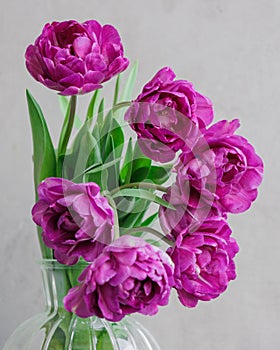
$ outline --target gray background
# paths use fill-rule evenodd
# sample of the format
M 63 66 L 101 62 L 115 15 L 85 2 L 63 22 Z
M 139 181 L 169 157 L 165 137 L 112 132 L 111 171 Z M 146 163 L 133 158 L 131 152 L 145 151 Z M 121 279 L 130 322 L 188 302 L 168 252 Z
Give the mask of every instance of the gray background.
M 30 217 L 30 209 L 33 203 L 32 165 L 31 158 L 31 136 L 25 100 L 25 87 L 29 88 L 41 104 L 55 139 L 62 121 L 58 107 L 56 94 L 42 87 L 31 79 L 25 69 L 23 56 L 26 47 L 39 34 L 44 23 L 54 20 L 76 19 L 82 21 L 90 18 L 115 25 L 121 33 L 128 57 L 133 61 L 138 58 L 140 65 L 137 90 L 162 66 L 171 65 L 179 77 L 192 81 L 197 89 L 211 98 L 215 107 L 216 119 L 240 117 L 242 125 L 241 133 L 253 143 L 265 162 L 265 177 L 258 200 L 249 212 L 230 218 L 230 222 L 241 248 L 236 260 L 238 271 L 238 279 L 231 283 L 226 293 L 213 302 L 201 303 L 195 310 L 182 307 L 174 295 L 169 306 L 164 308 L 154 317 L 138 317 L 147 326 L 159 341 L 163 350 L 175 349 L 258 350 L 280 348 L 279 329 L 280 324 L 279 251 L 280 239 L 277 230 L 280 223 L 278 210 L 279 178 L 278 142 L 280 109 L 279 105 L 280 49 L 280 0 L 192 0 L 180 1 L 158 0 L 127 1 L 21 0 L 1 2 L 0 37 L 1 63 L 0 67 L 1 109 L 1 199 L 0 296 L 0 347 L 13 329 L 22 321 L 43 308 L 39 269 L 34 261 L 40 257 L 34 227 Z M 88 97 L 82 97 L 81 101 L 88 101 Z

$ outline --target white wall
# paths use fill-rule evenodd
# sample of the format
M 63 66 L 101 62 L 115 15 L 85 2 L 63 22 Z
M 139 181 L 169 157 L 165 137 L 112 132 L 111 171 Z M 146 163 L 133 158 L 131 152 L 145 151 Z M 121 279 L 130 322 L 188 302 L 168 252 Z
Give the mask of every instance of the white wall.
M 178 303 L 175 295 L 168 307 L 163 308 L 157 316 L 151 318 L 139 317 L 157 338 L 162 346 L 162 350 L 179 349 L 214 350 L 258 350 L 279 348 L 280 292 L 279 278 L 280 254 L 279 226 L 280 222 L 278 198 L 279 192 L 279 164 L 280 68 L 280 0 L 142 0 L 138 2 L 126 0 L 25 0 L 1 1 L 0 41 L 1 137 L 1 185 L 0 304 L 0 344 L 20 322 L 42 309 L 40 274 L 35 262 L 39 255 L 34 226 L 30 218 L 30 209 L 33 203 L 32 165 L 31 158 L 31 137 L 25 100 L 25 88 L 29 88 L 42 105 L 54 136 L 58 135 L 58 126 L 61 121 L 55 94 L 42 87 L 31 79 L 24 67 L 24 48 L 36 38 L 45 22 L 67 19 L 96 19 L 103 23 L 113 23 L 122 34 L 127 56 L 133 61 L 138 58 L 140 65 L 138 89 L 162 66 L 171 65 L 180 78 L 191 80 L 199 90 L 211 98 L 214 103 L 217 119 L 240 117 L 242 125 L 241 133 L 253 143 L 265 162 L 265 177 L 258 200 L 248 213 L 229 218 L 241 250 L 236 259 L 238 270 L 238 279 L 231 283 L 227 292 L 215 301 L 201 304 L 195 309 L 186 309 Z

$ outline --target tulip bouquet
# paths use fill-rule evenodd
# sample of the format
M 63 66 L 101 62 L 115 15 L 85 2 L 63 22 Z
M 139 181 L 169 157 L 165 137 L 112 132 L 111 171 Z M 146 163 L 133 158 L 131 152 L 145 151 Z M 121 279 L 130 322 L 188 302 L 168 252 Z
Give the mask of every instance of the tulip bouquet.
M 102 25 L 93 19 L 82 23 L 71 20 L 46 24 L 40 36 L 26 50 L 26 68 L 35 79 L 50 89 L 58 91 L 60 104 L 65 116 L 57 147 L 54 146 L 42 111 L 32 95 L 27 90 L 27 99 L 33 135 L 36 202 L 32 210 L 33 221 L 38 225 L 38 233 L 43 259 L 55 259 L 62 265 L 87 264 L 77 280 L 70 276 L 68 289 L 64 297 L 64 306 L 67 311 L 83 318 L 94 316 L 112 321 L 119 321 L 127 315 L 137 312 L 147 315 L 154 315 L 160 306 L 167 305 L 172 287 L 177 291 L 180 302 L 187 307 L 195 307 L 199 301 L 208 301 L 217 297 L 226 290 L 228 283 L 236 277 L 234 260 L 238 247 L 227 220 L 229 213 L 236 214 L 246 211 L 257 196 L 257 189 L 261 182 L 263 173 L 263 163 L 251 144 L 236 132 L 239 126 L 239 120 L 223 120 L 211 125 L 214 115 L 211 101 L 196 90 L 188 80 L 178 80 L 170 67 L 161 68 L 136 97 L 132 96 L 137 68 L 135 63 L 124 83 L 122 73 L 129 65 L 117 30 L 111 25 Z M 103 84 L 116 76 L 112 107 L 107 110 L 100 92 Z M 78 95 L 92 93 L 84 122 L 77 116 L 76 107 Z

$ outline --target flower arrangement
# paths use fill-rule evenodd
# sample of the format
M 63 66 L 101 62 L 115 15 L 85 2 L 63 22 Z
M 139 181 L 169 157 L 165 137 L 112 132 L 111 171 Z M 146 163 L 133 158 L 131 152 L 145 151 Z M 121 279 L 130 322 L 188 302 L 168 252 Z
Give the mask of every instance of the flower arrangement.
M 239 120 L 223 120 L 211 125 L 214 115 L 211 101 L 200 93 L 186 80 L 178 80 L 170 67 L 161 68 L 145 86 L 136 99 L 131 97 L 138 65 L 133 66 L 121 94 L 122 72 L 129 66 L 119 34 L 113 26 L 100 24 L 93 19 L 82 23 L 72 20 L 46 24 L 40 36 L 26 50 L 26 66 L 32 77 L 49 88 L 57 91 L 65 117 L 57 148 L 53 144 L 42 110 L 28 90 L 27 99 L 33 135 L 34 155 L 34 179 L 36 194 L 36 203 L 32 210 L 33 221 L 38 225 L 38 234 L 43 258 L 54 259 L 68 266 L 86 262 L 87 266 L 76 280 L 71 284 L 64 298 L 65 309 L 83 318 L 94 316 L 117 322 L 127 315 L 137 312 L 153 316 L 161 305 L 167 305 L 172 288 L 176 289 L 180 302 L 186 307 L 195 307 L 199 301 L 207 301 L 217 297 L 226 290 L 228 283 L 236 277 L 234 258 L 239 249 L 227 220 L 229 213 L 236 214 L 247 211 L 257 196 L 257 189 L 261 182 L 263 173 L 263 163 L 251 144 L 236 132 L 239 126 Z M 104 83 L 116 77 L 113 105 L 106 113 L 100 91 Z M 76 114 L 77 95 L 92 93 L 85 121 L 81 121 Z M 79 125 L 76 135 L 71 141 L 74 125 Z M 160 230 L 152 225 L 159 218 Z

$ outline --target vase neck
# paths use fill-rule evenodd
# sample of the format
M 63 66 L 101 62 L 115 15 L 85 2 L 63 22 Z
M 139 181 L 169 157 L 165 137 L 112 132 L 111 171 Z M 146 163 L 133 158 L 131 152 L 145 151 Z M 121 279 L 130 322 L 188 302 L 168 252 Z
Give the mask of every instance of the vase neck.
M 64 309 L 63 299 L 67 294 L 70 288 L 71 288 L 78 284 L 78 277 L 84 268 L 85 268 L 86 264 L 81 264 L 73 266 L 68 266 L 60 264 L 55 260 L 46 259 L 42 261 L 41 266 L 43 282 L 47 311 L 52 312 L 56 311 L 60 309 Z

